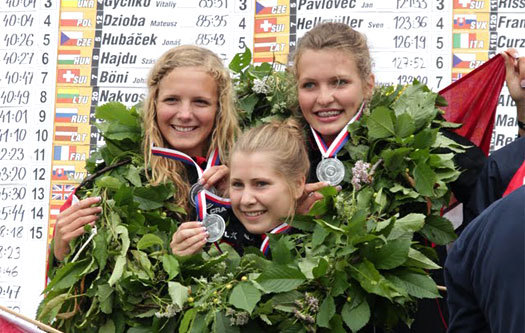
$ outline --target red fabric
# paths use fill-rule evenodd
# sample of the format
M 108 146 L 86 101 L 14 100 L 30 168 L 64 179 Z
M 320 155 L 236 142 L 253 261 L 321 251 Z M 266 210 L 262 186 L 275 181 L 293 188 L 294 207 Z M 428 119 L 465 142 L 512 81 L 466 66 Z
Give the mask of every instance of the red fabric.
M 27 333 L 27 331 L 21 328 L 15 323 L 7 319 L 0 315 L 0 332 L 5 333 Z
M 519 169 L 518 169 L 509 183 L 503 195 L 503 197 L 507 196 L 509 194 L 513 191 L 522 186 L 525 185 L 525 160 Z
M 468 139 L 479 147 L 488 155 L 491 138 L 494 124 L 496 109 L 501 90 L 505 79 L 505 63 L 502 55 L 497 55 L 462 78 L 441 90 L 439 94 L 447 100 L 449 105 L 444 108 L 445 112 L 444 118 L 448 121 L 462 124 L 464 125 L 455 131 L 456 133 Z

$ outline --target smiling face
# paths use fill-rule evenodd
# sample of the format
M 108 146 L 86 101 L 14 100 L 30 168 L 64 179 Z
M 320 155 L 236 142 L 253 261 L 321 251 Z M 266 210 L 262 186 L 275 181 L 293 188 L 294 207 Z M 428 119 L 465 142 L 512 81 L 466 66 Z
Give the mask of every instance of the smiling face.
M 174 69 L 160 81 L 156 103 L 157 125 L 165 141 L 173 148 L 191 156 L 204 156 L 214 126 L 218 105 L 218 95 L 216 81 L 202 67 L 179 67 Z
M 327 142 L 331 142 L 356 113 L 364 99 L 371 94 L 374 84 L 374 76 L 370 75 L 365 81 L 361 79 L 357 66 L 352 56 L 347 52 L 332 49 L 318 50 L 307 49 L 301 56 L 297 65 L 298 97 L 300 108 L 306 120 L 323 138 Z
M 268 152 L 245 153 L 240 151 L 232 154 L 230 168 L 230 196 L 234 213 L 248 231 L 254 234 L 262 234 L 271 230 L 282 223 L 282 219 L 288 217 L 291 207 L 294 207 L 295 201 L 299 198 L 300 194 L 292 194 L 292 192 L 298 192 L 302 193 L 302 191 L 291 191 L 290 186 L 285 177 L 277 173 L 271 162 L 272 154 Z

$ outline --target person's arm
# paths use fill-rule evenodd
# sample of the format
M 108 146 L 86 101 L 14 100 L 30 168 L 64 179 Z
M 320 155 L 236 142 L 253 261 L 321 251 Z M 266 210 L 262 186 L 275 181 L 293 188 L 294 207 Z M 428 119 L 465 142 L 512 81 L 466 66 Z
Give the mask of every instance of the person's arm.
M 505 60 L 506 70 L 506 82 L 511 96 L 516 103 L 517 113 L 517 119 L 519 127 L 518 132 L 518 136 L 525 136 L 525 57 L 519 57 L 518 52 L 514 49 L 509 49 L 506 51 L 501 53 Z

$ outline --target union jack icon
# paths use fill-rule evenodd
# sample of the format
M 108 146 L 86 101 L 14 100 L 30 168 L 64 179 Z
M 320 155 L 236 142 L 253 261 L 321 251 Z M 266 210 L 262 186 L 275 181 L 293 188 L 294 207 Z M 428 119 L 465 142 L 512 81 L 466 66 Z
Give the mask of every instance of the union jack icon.
M 53 185 L 52 188 L 52 200 L 67 200 L 67 199 L 71 193 L 75 188 L 75 185 Z

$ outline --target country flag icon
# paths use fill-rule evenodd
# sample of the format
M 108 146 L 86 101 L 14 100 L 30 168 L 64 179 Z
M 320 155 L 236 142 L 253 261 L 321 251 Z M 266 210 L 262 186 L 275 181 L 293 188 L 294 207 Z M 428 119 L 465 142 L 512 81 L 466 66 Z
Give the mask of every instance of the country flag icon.
M 75 189 L 75 185 L 63 184 L 65 185 L 59 184 L 54 184 L 56 185 L 52 185 L 52 200 L 67 200 L 69 196 L 73 191 Z
M 56 126 L 55 131 L 55 141 L 71 141 L 72 136 L 78 134 L 78 127 L 74 126 Z
M 470 48 L 471 44 L 477 40 L 476 35 L 476 33 L 454 33 L 453 36 L 453 48 Z
M 453 8 L 456 9 L 468 9 L 470 6 L 471 0 L 454 0 L 453 3 Z
M 267 33 L 272 32 L 272 27 L 276 25 L 277 23 L 277 18 L 275 17 L 269 17 L 271 18 L 257 19 L 255 21 L 255 33 Z
M 72 118 L 78 115 L 78 109 L 76 108 L 56 108 L 55 115 L 55 122 L 68 123 L 72 122 Z
M 476 55 L 472 53 L 454 53 L 453 56 L 453 68 L 470 68 L 471 62 L 476 61 Z
M 80 69 L 58 69 L 57 72 L 57 82 L 60 83 L 74 83 L 74 79 L 80 75 Z
M 474 14 L 456 14 L 455 16 L 454 14 L 453 24 L 453 28 L 456 29 L 469 29 L 473 23 L 475 24 L 477 20 L 477 16 Z
M 58 55 L 58 64 L 61 65 L 73 65 L 78 63 L 80 58 L 81 58 L 81 51 L 79 50 L 59 50 Z
M 83 32 L 81 31 L 61 31 L 60 36 L 60 45 L 65 46 L 76 46 L 78 42 L 78 40 L 83 38 Z
M 75 166 L 73 165 L 56 165 L 52 167 L 52 172 L 51 179 L 54 180 L 67 180 L 70 178 L 67 176 L 73 176 L 75 172 Z
M 271 52 L 272 50 L 271 51 L 272 46 L 274 46 L 277 40 L 277 37 L 273 36 L 275 37 L 263 37 L 255 38 L 254 41 L 254 53 L 261 52 Z
M 75 27 L 79 25 L 79 21 L 82 22 L 83 18 L 83 13 L 81 12 L 62 12 L 60 16 L 60 25 L 63 26 Z
M 56 102 L 59 103 L 73 103 L 74 98 L 78 97 L 79 95 L 79 90 L 77 89 L 57 88 L 57 98 Z
M 256 14 L 259 15 L 263 15 L 272 14 L 272 11 L 273 7 L 277 6 L 279 1 L 275 0 L 257 0 L 256 3 Z
M 53 160 L 58 161 L 69 161 L 70 159 L 71 154 L 75 154 L 76 152 L 76 146 L 71 146 L 67 145 L 59 146 L 54 146 L 53 156 Z

